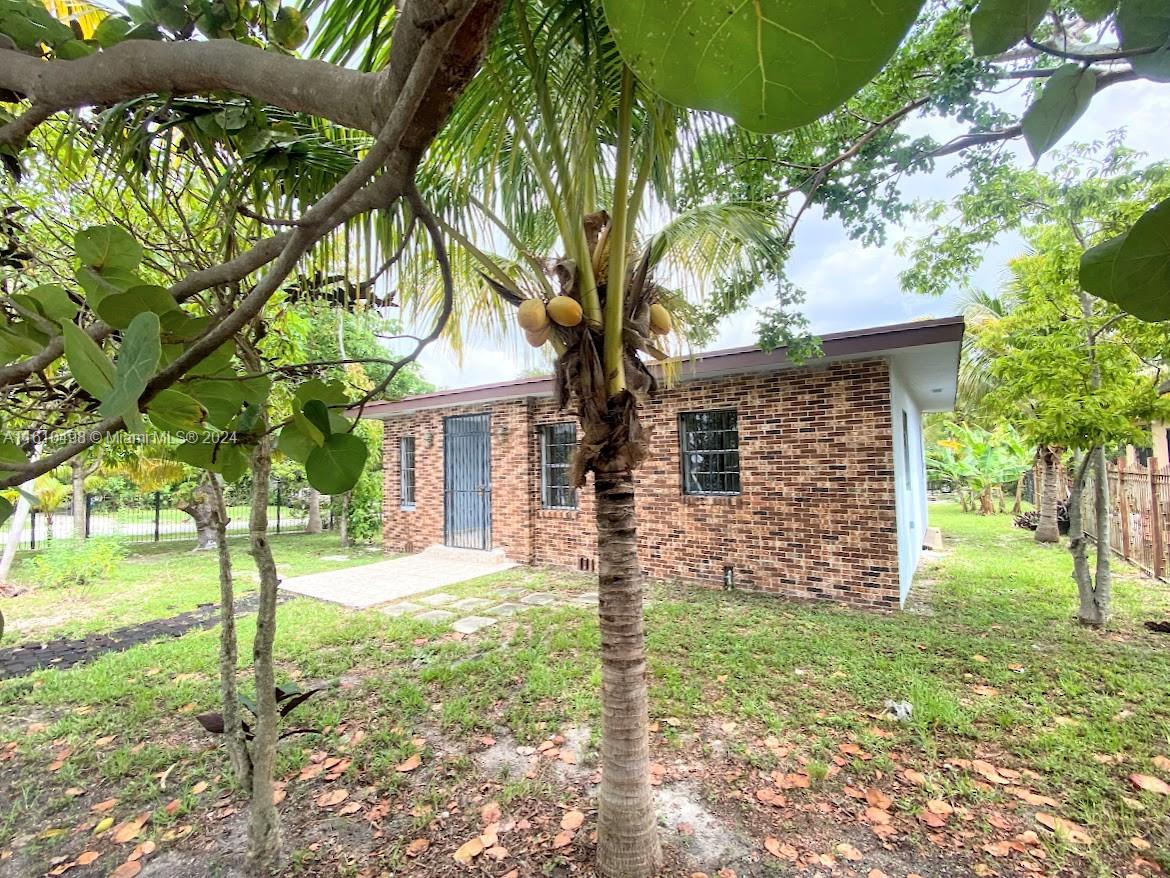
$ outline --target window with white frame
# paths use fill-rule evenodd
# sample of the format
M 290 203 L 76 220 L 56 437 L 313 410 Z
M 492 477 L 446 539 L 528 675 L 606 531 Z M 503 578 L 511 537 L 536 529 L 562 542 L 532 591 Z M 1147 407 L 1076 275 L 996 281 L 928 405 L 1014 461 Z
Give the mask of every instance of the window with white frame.
M 709 411 L 681 413 L 679 426 L 682 486 L 685 495 L 738 495 L 741 489 L 737 418 L 736 410 Z
M 400 440 L 400 486 L 401 504 L 403 508 L 415 508 L 415 499 L 416 475 L 415 468 L 415 438 L 411 436 L 402 436 Z
M 548 509 L 577 509 L 577 496 L 570 477 L 571 463 L 577 440 L 576 424 L 572 422 L 545 425 L 540 428 L 541 446 L 541 487 L 542 507 Z

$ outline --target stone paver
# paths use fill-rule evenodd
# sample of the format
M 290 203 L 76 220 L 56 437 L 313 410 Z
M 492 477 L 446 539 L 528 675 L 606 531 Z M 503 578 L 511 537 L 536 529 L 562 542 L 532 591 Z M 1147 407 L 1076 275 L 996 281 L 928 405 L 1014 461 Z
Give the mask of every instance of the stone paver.
M 409 602 L 404 602 L 395 604 L 382 608 L 381 612 L 389 616 L 399 616 L 412 614 L 426 609 L 423 605 Z
M 527 605 L 509 602 L 505 602 L 489 608 L 485 612 L 498 616 L 511 616 L 520 612 L 531 608 Z
M 419 602 L 432 607 L 439 607 L 450 604 L 456 600 L 456 596 L 452 594 L 444 592 L 439 592 L 432 594 L 423 596 L 419 598 Z
M 436 623 L 446 622 L 454 618 L 456 614 L 449 611 L 437 609 L 419 614 L 413 618 L 422 621 Z
M 571 601 L 576 604 L 587 605 L 591 606 L 599 603 L 599 594 L 596 592 L 586 592 L 574 596 Z
M 468 616 L 459 619 L 453 623 L 452 627 L 456 632 L 464 634 L 472 634 L 482 629 L 496 624 L 499 620 L 495 618 L 482 616 Z
M 457 601 L 451 605 L 451 608 L 464 612 L 472 612 L 487 606 L 491 602 L 485 598 L 473 597 L 469 597 Z
M 376 606 L 409 597 L 435 591 L 441 588 L 515 567 L 502 553 L 449 548 L 445 546 L 433 546 L 417 554 L 361 566 L 291 578 L 281 583 L 282 590 L 360 609 Z
M 536 592 L 526 595 L 520 599 L 521 602 L 530 606 L 545 606 L 555 602 L 556 596 L 550 593 L 544 593 Z

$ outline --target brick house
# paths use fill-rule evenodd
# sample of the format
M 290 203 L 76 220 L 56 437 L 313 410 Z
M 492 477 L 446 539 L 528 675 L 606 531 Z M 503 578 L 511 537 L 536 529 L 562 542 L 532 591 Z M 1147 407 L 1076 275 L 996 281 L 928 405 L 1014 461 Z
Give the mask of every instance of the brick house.
M 683 362 L 677 376 L 644 407 L 644 421 L 652 430 L 653 451 L 636 475 L 640 557 L 647 575 L 881 608 L 900 607 L 908 593 L 926 528 L 926 500 L 921 413 L 952 408 L 964 321 L 950 318 L 830 334 L 822 338 L 823 357 L 798 367 L 783 352 L 744 348 L 698 355 Z M 597 567 L 591 489 L 573 490 L 567 468 L 578 433 L 572 413 L 555 407 L 552 378 L 537 378 L 422 395 L 367 407 L 366 415 L 384 420 L 384 543 L 387 550 L 413 552 L 439 543 L 471 549 L 495 549 L 520 562 L 592 571 Z

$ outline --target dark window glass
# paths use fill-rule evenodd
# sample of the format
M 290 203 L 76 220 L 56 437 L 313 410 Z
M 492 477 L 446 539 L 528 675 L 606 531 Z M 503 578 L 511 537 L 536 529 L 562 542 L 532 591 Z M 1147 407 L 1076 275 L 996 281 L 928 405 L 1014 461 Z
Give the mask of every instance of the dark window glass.
M 720 495 L 739 494 L 741 489 L 738 443 L 737 414 L 735 410 L 681 413 L 680 418 L 680 434 L 683 492 L 692 495 Z
M 415 503 L 415 440 L 413 436 L 400 437 L 400 483 L 401 503 L 403 507 L 413 507 Z
M 542 426 L 541 431 L 542 465 L 541 469 L 542 507 L 547 508 L 576 509 L 577 505 L 576 493 L 571 483 L 570 474 L 571 463 L 576 444 L 576 423 L 568 422 Z

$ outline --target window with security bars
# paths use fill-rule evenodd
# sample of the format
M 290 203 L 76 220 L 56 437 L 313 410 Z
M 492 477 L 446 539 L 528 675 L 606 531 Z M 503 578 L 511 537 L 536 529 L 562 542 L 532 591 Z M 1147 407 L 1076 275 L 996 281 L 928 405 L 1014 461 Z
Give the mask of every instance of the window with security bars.
M 690 412 L 680 414 L 681 469 L 684 495 L 737 495 L 741 491 L 738 440 L 737 415 L 736 410 L 716 410 L 718 411 Z
M 571 463 L 577 440 L 575 423 L 567 422 L 541 426 L 541 467 L 542 507 L 549 509 L 577 509 L 577 497 L 570 478 Z
M 400 437 L 400 481 L 401 505 L 405 508 L 413 508 L 415 504 L 415 438 L 411 436 Z

